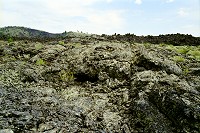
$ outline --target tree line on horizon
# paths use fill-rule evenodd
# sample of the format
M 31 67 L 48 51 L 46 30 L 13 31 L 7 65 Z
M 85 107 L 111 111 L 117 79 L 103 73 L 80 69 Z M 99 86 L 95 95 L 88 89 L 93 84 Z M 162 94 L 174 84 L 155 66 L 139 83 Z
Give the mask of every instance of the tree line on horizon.
M 108 41 L 115 40 L 122 42 L 139 43 L 148 43 L 157 44 L 164 43 L 173 45 L 177 45 L 177 46 L 181 45 L 200 46 L 200 37 L 193 37 L 192 35 L 184 34 L 176 33 L 178 34 L 170 34 L 155 36 L 150 35 L 144 36 L 138 36 L 134 34 L 128 33 L 124 35 L 116 34 L 116 33 L 112 35 L 110 35 L 102 34 L 95 38 L 97 40 L 101 38 L 102 39 L 103 38 Z M 11 41 L 20 40 L 24 40 L 37 41 L 42 42 L 55 41 L 72 38 L 76 38 L 76 35 L 72 36 L 67 34 L 72 32 L 66 32 L 66 31 L 62 33 L 54 34 L 43 31 L 33 29 L 29 28 L 13 26 L 11 26 L 9 27 L 0 28 L 0 40 L 4 40 L 6 41 L 10 40 Z M 94 36 L 88 36 L 90 35 L 86 36 L 91 38 Z M 84 35 L 83 39 L 85 37 Z

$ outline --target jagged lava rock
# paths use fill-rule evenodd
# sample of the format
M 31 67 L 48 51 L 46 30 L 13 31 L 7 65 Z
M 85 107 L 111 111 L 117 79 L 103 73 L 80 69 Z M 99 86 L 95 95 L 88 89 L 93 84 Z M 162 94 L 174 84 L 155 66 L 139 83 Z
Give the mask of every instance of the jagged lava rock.
M 0 64 L 0 128 L 0 132 L 22 132 L 26 133 L 39 132 L 91 132 L 107 133 L 116 132 L 120 133 L 143 132 L 158 132 L 162 133 L 175 132 L 186 132 L 197 133 L 200 129 L 200 103 L 200 79 L 198 76 L 198 70 L 193 70 L 187 77 L 183 74 L 181 66 L 172 60 L 165 54 L 157 48 L 146 48 L 140 45 L 127 43 L 111 42 L 99 42 L 83 44 L 81 39 L 76 40 L 76 42 L 71 42 L 60 44 L 55 42 L 40 44 L 31 42 L 25 43 L 23 41 L 15 42 L 10 46 L 4 42 L 0 42 Z

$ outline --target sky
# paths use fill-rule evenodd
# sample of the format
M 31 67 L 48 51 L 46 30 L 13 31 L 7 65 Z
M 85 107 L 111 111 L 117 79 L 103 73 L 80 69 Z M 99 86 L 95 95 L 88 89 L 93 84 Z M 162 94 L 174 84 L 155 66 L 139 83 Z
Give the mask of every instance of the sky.
M 0 27 L 9 26 L 22 26 L 45 31 L 53 33 L 60 33 L 66 31 L 81 31 L 86 33 L 101 34 L 115 34 L 113 33 L 121 34 L 132 33 L 136 35 L 149 35 L 172 34 L 180 33 L 183 34 L 189 34 L 200 37 L 200 0 L 0 0 Z

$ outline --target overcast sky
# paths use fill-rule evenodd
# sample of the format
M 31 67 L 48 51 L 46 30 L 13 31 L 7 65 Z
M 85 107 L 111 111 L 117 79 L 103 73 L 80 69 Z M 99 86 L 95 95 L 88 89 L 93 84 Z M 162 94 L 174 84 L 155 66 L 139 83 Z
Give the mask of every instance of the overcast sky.
M 108 34 L 120 33 L 121 34 L 129 33 L 133 33 L 137 35 L 154 35 L 165 34 L 178 33 L 191 34 L 195 36 L 200 36 L 200 0 L 0 0 L 0 27 L 9 26 L 23 26 L 36 29 L 43 30 L 49 32 L 56 33 L 60 33 L 66 31 L 81 31 L 90 33 L 103 34 L 103 33 Z

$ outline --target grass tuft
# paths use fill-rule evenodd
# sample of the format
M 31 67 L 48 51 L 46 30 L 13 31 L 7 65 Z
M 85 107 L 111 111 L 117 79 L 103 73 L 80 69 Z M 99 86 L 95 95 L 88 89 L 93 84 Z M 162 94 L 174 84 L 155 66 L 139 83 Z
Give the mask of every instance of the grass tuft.
M 174 56 L 172 59 L 176 62 L 184 62 L 185 60 L 183 57 L 179 56 Z
M 40 65 L 38 66 L 45 65 L 46 64 L 44 60 L 43 59 L 39 59 L 36 61 L 36 65 Z

